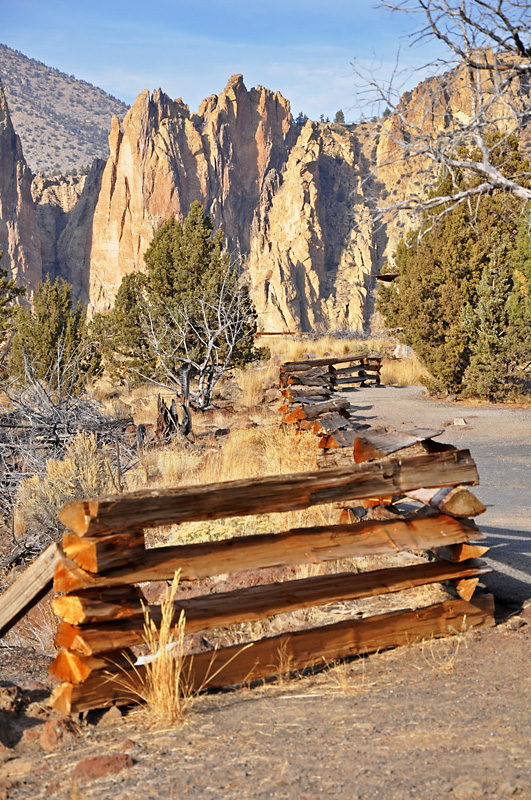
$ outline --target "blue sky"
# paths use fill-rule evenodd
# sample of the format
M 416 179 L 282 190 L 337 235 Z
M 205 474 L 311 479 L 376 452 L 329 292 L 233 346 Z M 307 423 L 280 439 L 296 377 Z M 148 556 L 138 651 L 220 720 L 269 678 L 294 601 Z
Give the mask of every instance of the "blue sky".
M 182 97 L 194 112 L 204 97 L 222 90 L 231 74 L 243 73 L 247 88 L 259 84 L 280 92 L 290 100 L 295 117 L 301 110 L 314 120 L 322 114 L 331 118 L 340 107 L 349 121 L 360 117 L 362 110 L 351 63 L 355 59 L 363 65 L 376 67 L 382 76 L 390 75 L 400 46 L 402 62 L 418 66 L 429 59 L 426 50 L 412 48 L 407 36 L 416 21 L 412 15 L 394 14 L 376 7 L 372 0 L 277 0 L 246 2 L 239 0 L 204 0 L 196 3 L 179 0 L 158 0 L 152 3 L 136 0 L 95 0 L 91 2 L 67 0 L 2 0 L 1 42 L 62 71 L 88 81 L 130 104 L 142 90 L 161 88 L 171 97 Z M 402 88 L 410 88 L 421 78 L 420 74 Z

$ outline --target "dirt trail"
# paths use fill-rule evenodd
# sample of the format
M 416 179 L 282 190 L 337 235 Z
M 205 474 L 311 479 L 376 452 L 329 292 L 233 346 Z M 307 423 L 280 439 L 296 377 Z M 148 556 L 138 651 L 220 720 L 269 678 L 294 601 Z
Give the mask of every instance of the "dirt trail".
M 407 800 L 416 797 L 428 800 L 499 800 L 510 797 L 531 799 L 531 690 L 528 660 L 531 641 L 531 607 L 517 618 L 488 631 L 403 648 L 362 659 L 327 672 L 278 685 L 206 696 L 198 700 L 183 728 L 151 724 L 137 711 L 111 722 L 104 718 L 98 725 L 94 714 L 79 729 L 79 739 L 65 739 L 63 749 L 45 754 L 37 738 L 45 719 L 31 719 L 31 727 L 11 752 L 15 757 L 0 767 L 0 796 L 12 799 L 128 800 L 132 797 L 207 800 L 223 798 L 328 798 Z M 97 778 L 99 769 L 129 755 L 120 772 Z

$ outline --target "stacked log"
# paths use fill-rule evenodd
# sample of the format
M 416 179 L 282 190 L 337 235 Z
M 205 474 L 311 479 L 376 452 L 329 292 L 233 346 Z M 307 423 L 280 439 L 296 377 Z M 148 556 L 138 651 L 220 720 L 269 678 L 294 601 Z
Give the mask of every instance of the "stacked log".
M 324 438 L 334 432 L 363 429 L 365 426 L 352 419 L 352 407 L 347 399 L 334 397 L 335 391 L 380 384 L 381 358 L 363 355 L 341 358 L 326 358 L 284 363 L 280 369 L 280 384 L 283 402 L 279 409 L 284 424 L 292 424 L 303 430 L 309 430 Z M 340 364 L 348 364 L 341 368 Z
M 449 453 L 457 449 L 452 445 L 434 441 L 443 431 L 415 428 L 399 431 L 391 428 L 375 427 L 348 436 L 339 431 L 321 439 L 318 466 L 326 468 L 368 463 L 385 463 L 397 458 L 407 458 L 424 454 Z M 431 489 L 414 490 L 401 493 L 364 498 L 360 504 L 339 505 L 341 523 L 351 523 L 363 520 L 382 520 L 402 519 L 413 513 L 418 517 L 427 516 L 437 512 L 458 518 L 468 519 L 480 515 L 486 510 L 484 504 L 465 486 L 452 486 L 437 490 Z M 436 554 L 452 560 L 469 557 L 478 557 L 487 552 L 488 548 L 476 547 L 466 551 L 459 549 L 456 553 L 436 548 Z M 457 593 L 465 599 L 470 599 L 479 580 L 466 580 L 457 584 Z M 412 501 L 420 507 L 413 511 L 408 505 Z
M 280 369 L 280 387 L 294 386 L 317 387 L 326 387 L 333 391 L 339 387 L 344 388 L 372 385 L 378 385 L 380 381 L 381 358 L 363 355 L 339 358 L 335 357 L 289 362 L 284 363 Z M 337 366 L 344 363 L 343 367 Z
M 67 714 L 129 701 L 138 691 L 146 668 L 133 664 L 132 648 L 144 641 L 144 599 L 137 585 L 143 581 L 171 579 L 177 570 L 187 580 L 266 567 L 322 562 L 370 555 L 432 549 L 439 558 L 435 561 L 355 573 L 330 574 L 174 601 L 175 620 L 183 613 L 187 634 L 331 602 L 352 600 L 442 581 L 452 582 L 461 598 L 423 608 L 377 615 L 261 639 L 242 648 L 237 646 L 185 657 L 192 688 L 233 684 L 278 673 L 282 654 L 292 670 L 340 657 L 366 653 L 433 635 L 446 635 L 458 629 L 493 625 L 492 597 L 471 598 L 478 578 L 490 569 L 478 557 L 485 552 L 483 537 L 472 521 L 440 511 L 438 504 L 451 503 L 452 490 L 441 493 L 441 487 L 463 487 L 477 482 L 477 470 L 469 452 L 457 450 L 389 461 L 354 463 L 348 468 L 184 488 L 146 491 L 71 503 L 62 510 L 60 519 L 69 529 L 62 544 L 65 552 L 55 570 L 53 610 L 61 619 L 55 643 L 61 649 L 50 670 L 61 682 L 52 696 L 53 705 Z M 354 502 L 373 497 L 387 497 L 429 490 L 431 515 L 286 530 L 282 533 L 253 535 L 220 541 L 145 550 L 142 530 L 149 527 L 191 521 L 298 509 L 342 499 Z M 161 624 L 161 608 L 149 605 L 149 616 L 155 628 Z

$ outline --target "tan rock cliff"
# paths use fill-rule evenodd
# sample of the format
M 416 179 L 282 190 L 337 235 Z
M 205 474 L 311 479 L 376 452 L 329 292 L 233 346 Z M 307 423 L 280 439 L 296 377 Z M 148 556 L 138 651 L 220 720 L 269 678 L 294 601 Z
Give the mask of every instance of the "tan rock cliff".
M 173 101 L 161 92 L 142 92 L 121 124 L 114 117 L 109 139 L 110 155 L 103 173 L 100 192 L 94 214 L 90 260 L 90 302 L 97 310 L 111 305 L 123 275 L 143 267 L 143 255 L 156 229 L 171 215 L 185 217 L 192 202 L 199 199 L 215 221 L 227 234 L 229 250 L 244 253 L 249 251 L 251 225 L 265 176 L 272 169 L 280 169 L 287 156 L 286 137 L 290 128 L 289 104 L 279 95 L 260 87 L 247 91 L 240 76 L 233 76 L 219 97 L 214 95 L 203 102 L 198 114 L 191 114 L 181 100 Z
M 3 89 L 0 83 L 0 250 L 3 250 L 2 268 L 7 269 L 19 284 L 29 287 L 35 286 L 42 277 L 41 247 L 40 234 L 31 193 L 31 174 L 24 159 L 19 138 L 14 131 Z
M 122 122 L 114 117 L 109 138 L 110 156 L 106 162 L 96 162 L 86 180 L 44 181 L 36 177 L 33 188 L 37 217 L 28 199 L 28 173 L 5 106 L 0 104 L 1 157 L 0 198 L 4 211 L 0 232 L 10 243 L 10 259 L 25 282 L 34 285 L 40 277 L 41 244 L 44 271 L 64 277 L 73 285 L 74 295 L 90 303 L 92 310 L 110 308 L 124 274 L 144 268 L 143 256 L 157 228 L 172 214 L 184 219 L 192 202 L 199 199 L 217 226 L 225 231 L 229 253 L 241 263 L 259 314 L 259 326 L 266 330 L 362 329 L 367 323 L 373 309 L 373 275 L 395 253 L 398 239 L 413 223 L 406 213 L 374 223 L 374 207 L 394 203 L 413 191 L 424 195 L 435 176 L 424 164 L 394 160 L 392 140 L 382 135 L 377 122 L 347 126 L 310 122 L 303 126 L 292 124 L 288 100 L 262 87 L 247 90 L 241 75 L 233 76 L 222 93 L 205 99 L 196 115 L 180 100 L 172 100 L 161 91 L 141 93 Z M 428 79 L 402 100 L 415 123 L 436 127 L 466 114 L 466 92 L 458 87 L 440 106 L 433 102 L 435 79 Z M 386 124 L 396 125 L 392 116 Z

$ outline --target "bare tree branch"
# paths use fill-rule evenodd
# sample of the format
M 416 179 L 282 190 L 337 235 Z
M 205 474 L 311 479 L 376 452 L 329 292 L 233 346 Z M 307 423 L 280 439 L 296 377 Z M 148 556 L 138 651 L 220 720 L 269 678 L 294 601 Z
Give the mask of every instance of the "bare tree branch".
M 437 198 L 428 198 L 427 193 L 419 193 L 377 209 L 377 217 L 406 209 L 415 212 L 437 209 L 443 214 L 459 203 L 492 191 L 503 191 L 526 205 L 531 199 L 531 170 L 523 169 L 517 174 L 510 174 L 499 159 L 500 147 L 507 138 L 524 130 L 531 121 L 531 3 L 518 0 L 385 0 L 380 4 L 391 11 L 418 15 L 423 19 L 412 37 L 413 43 L 434 40 L 446 47 L 446 56 L 422 68 L 425 75 L 431 74 L 422 91 L 399 96 L 396 87 L 397 76 L 404 77 L 397 67 L 390 81 L 384 82 L 354 64 L 355 73 L 362 79 L 370 101 L 386 105 L 392 113 L 379 121 L 380 140 L 378 169 L 399 167 L 404 174 L 418 173 L 428 179 L 432 186 L 440 172 L 450 176 L 455 193 Z

